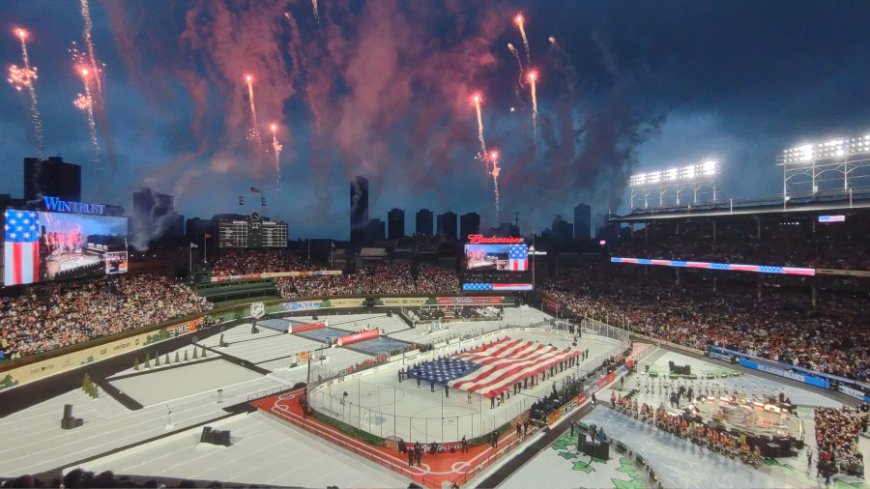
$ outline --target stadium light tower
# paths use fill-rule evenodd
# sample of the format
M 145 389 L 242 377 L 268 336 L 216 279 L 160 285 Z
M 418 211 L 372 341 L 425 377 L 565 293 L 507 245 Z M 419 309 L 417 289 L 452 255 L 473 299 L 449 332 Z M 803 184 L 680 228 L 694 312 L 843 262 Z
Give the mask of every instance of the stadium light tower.
M 870 134 L 849 138 L 838 138 L 826 142 L 805 144 L 786 150 L 777 158 L 777 165 L 783 166 L 783 196 L 784 202 L 793 194 L 809 194 L 814 196 L 819 193 L 821 185 L 825 182 L 842 182 L 842 193 L 849 193 L 857 179 L 870 179 Z M 809 184 L 809 192 L 805 191 Z M 836 175 L 829 178 L 828 174 Z
M 686 191 L 692 191 L 692 204 L 697 203 L 700 195 L 702 200 L 706 191 L 712 190 L 712 201 L 716 201 L 718 192 L 717 181 L 720 171 L 719 163 L 715 160 L 709 159 L 696 164 L 679 167 L 674 167 L 667 170 L 636 174 L 631 176 L 628 184 L 631 196 L 631 209 L 638 208 L 635 204 L 638 199 L 642 198 L 643 207 L 648 208 L 650 195 L 658 194 L 658 205 L 662 207 L 673 197 L 674 204 L 677 206 L 681 205 L 681 195 Z

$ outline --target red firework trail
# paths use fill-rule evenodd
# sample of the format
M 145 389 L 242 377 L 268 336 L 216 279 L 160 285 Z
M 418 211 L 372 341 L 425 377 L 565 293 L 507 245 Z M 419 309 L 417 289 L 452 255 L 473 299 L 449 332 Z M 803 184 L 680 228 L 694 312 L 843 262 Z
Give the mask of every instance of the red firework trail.
M 478 136 L 479 142 L 481 146 L 481 155 L 485 156 L 487 154 L 486 145 L 484 137 L 484 130 L 482 118 L 481 103 L 481 94 L 475 94 L 471 97 L 475 106 L 478 129 Z

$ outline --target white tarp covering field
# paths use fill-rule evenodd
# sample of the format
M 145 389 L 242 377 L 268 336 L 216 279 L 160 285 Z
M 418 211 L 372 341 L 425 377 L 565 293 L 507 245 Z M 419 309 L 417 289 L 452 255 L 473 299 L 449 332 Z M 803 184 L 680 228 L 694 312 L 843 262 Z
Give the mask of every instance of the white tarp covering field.
M 349 452 L 262 413 L 237 415 L 209 425 L 216 429 L 231 431 L 231 447 L 226 447 L 199 443 L 201 429 L 194 429 L 132 449 L 104 457 L 85 464 L 82 468 L 97 472 L 107 470 L 130 475 L 145 475 L 222 481 L 227 482 L 289 486 L 316 487 L 336 486 L 344 488 L 363 487 L 407 487 L 408 481 L 390 470 L 356 456 Z
M 193 364 L 171 369 L 155 371 L 111 381 L 112 385 L 144 406 L 148 406 L 166 402 L 196 394 L 210 392 L 222 388 L 262 378 L 262 375 L 224 360 L 217 360 Z
M 215 392 L 211 390 L 133 411 L 128 410 L 103 392 L 98 399 L 93 399 L 76 389 L 0 419 L 0 439 L 15 441 L 0 444 L 0 475 L 11 476 L 36 473 L 55 468 L 120 447 L 165 434 L 170 429 L 177 429 L 228 415 L 222 407 L 246 401 L 251 394 L 280 388 L 282 384 L 272 379 L 261 377 L 251 381 L 224 387 L 223 403 L 219 403 Z M 84 420 L 83 427 L 63 431 L 60 426 L 64 404 L 73 404 L 73 415 Z M 159 390 L 160 384 L 151 384 L 150 389 Z M 178 373 L 179 369 L 170 369 L 166 374 Z M 169 419 L 173 426 L 166 428 Z M 167 405 L 172 412 L 170 420 Z

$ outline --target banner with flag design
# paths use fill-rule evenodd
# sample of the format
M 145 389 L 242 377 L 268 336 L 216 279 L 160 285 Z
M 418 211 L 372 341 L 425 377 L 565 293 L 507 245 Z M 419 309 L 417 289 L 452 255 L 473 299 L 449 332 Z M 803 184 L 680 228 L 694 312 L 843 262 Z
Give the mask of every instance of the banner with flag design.
M 39 214 L 32 211 L 6 210 L 4 214 L 5 220 L 5 243 L 4 247 L 5 257 L 4 284 L 8 286 L 13 285 L 28 284 L 39 281 L 39 268 L 40 264 L 39 247 Z

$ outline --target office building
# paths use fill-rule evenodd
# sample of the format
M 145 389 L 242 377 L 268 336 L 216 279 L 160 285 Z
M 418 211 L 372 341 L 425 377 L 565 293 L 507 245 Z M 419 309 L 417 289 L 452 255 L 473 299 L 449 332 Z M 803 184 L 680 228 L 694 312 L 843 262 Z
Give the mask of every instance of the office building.
M 437 235 L 442 236 L 454 241 L 457 239 L 457 215 L 451 211 L 447 211 L 437 216 Z
M 44 196 L 54 196 L 66 201 L 81 202 L 81 166 L 66 162 L 60 157 L 50 157 L 42 161 L 38 158 L 24 158 L 24 199 L 28 201 L 35 201 L 40 199 Z
M 416 213 L 416 224 L 415 231 L 417 235 L 433 236 L 433 213 L 431 210 L 423 208 Z
M 391 240 L 397 240 L 402 239 L 405 235 L 405 211 L 394 207 L 388 214 L 388 238 Z
M 564 246 L 570 243 L 573 238 L 573 228 L 572 223 L 564 220 L 561 215 L 557 215 L 552 222 L 551 228 L 552 238 L 558 246 Z
M 573 236 L 575 241 L 589 240 L 591 237 L 591 210 L 590 206 L 580 203 L 578 203 L 574 208 L 574 232 Z
M 470 234 L 479 234 L 480 230 L 480 214 L 473 212 L 463 214 L 460 218 L 459 229 L 460 227 L 459 241 L 467 241 Z
M 385 239 L 386 223 L 382 220 L 378 218 L 370 220 L 367 227 L 364 244 L 368 245 Z

